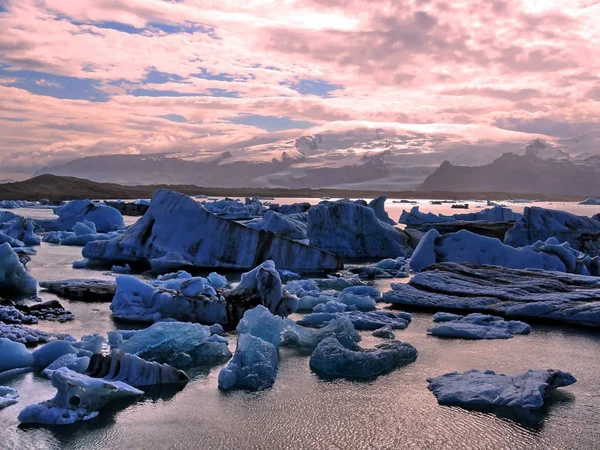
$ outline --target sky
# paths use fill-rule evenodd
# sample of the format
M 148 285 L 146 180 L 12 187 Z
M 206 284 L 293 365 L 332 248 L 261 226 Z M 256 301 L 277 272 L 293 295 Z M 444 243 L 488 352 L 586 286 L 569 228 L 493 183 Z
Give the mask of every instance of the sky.
M 201 152 L 268 132 L 281 132 L 298 136 L 331 123 L 415 124 L 424 127 L 467 125 L 480 128 L 479 136 L 505 130 L 523 134 L 569 137 L 600 129 L 600 2 L 589 0 L 456 0 L 276 0 L 0 0 L 0 177 L 18 177 L 44 166 L 86 156 L 119 153 Z

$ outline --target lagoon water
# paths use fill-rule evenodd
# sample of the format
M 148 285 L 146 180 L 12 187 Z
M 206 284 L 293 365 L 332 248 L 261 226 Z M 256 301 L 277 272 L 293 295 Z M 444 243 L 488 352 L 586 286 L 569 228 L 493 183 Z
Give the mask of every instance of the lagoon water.
M 428 336 L 426 330 L 432 323 L 430 314 L 417 313 L 406 330 L 396 332 L 397 339 L 411 343 L 420 351 L 416 362 L 370 382 L 334 381 L 321 380 L 309 370 L 308 356 L 291 349 L 281 348 L 279 374 L 273 389 L 262 392 L 220 392 L 217 387 L 218 367 L 208 371 L 200 368 L 190 373 L 192 380 L 183 390 L 154 392 L 136 402 L 109 405 L 92 421 L 61 427 L 20 427 L 16 418 L 20 410 L 27 405 L 51 398 L 55 392 L 49 381 L 31 373 L 0 381 L 20 391 L 20 403 L 0 411 L 0 449 L 61 448 L 85 449 L 292 448 L 395 448 L 548 449 L 552 448 L 591 449 L 600 447 L 600 335 L 598 331 L 566 327 L 534 325 L 531 335 L 500 341 L 446 340 Z M 500 373 L 517 374 L 530 368 L 554 368 L 572 372 L 578 380 L 575 385 L 555 391 L 548 406 L 539 414 L 523 416 L 467 410 L 456 407 L 439 406 L 427 387 L 426 378 L 452 371 L 490 369 Z M 38 280 L 52 280 L 76 277 L 114 278 L 109 272 L 71 269 L 72 260 L 80 259 L 81 248 L 43 244 L 27 267 Z M 95 332 L 101 333 L 124 326 L 113 322 L 107 303 L 84 303 L 61 300 L 64 306 L 75 314 L 76 320 L 62 324 L 42 321 L 38 328 L 72 334 L 77 337 Z M 548 206 L 587 215 L 596 214 L 600 207 L 556 203 Z M 421 201 L 423 211 L 453 213 L 449 205 L 429 205 L 429 201 Z M 396 220 L 402 208 L 408 209 L 411 205 L 387 202 L 386 208 Z M 370 347 L 381 341 L 362 331 L 362 346 Z M 378 281 L 375 285 L 384 292 L 390 281 Z M 42 210 L 15 210 L 29 216 Z M 509 205 L 517 211 L 523 204 Z

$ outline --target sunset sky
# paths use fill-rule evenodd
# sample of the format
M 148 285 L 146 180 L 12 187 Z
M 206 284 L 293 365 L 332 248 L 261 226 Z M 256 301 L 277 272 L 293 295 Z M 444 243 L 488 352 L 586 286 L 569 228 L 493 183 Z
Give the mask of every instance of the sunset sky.
M 600 2 L 568 0 L 495 1 L 265 0 L 0 0 L 0 140 L 1 176 L 89 155 L 183 151 L 199 151 L 264 133 L 356 121 L 380 123 L 476 125 L 481 134 L 496 135 L 496 128 L 551 137 L 568 137 L 600 129 Z

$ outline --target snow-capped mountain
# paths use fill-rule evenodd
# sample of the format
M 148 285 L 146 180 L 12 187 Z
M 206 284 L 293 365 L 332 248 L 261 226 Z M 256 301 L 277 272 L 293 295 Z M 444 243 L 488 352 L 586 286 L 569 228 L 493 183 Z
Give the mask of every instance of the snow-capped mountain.
M 81 158 L 59 166 L 48 167 L 37 172 L 59 175 L 83 177 L 96 181 L 130 184 L 191 184 L 215 187 L 274 187 L 303 188 L 332 187 L 348 189 L 374 189 L 403 190 L 416 188 L 445 161 L 459 166 L 483 166 L 491 163 L 507 152 L 523 156 L 528 155 L 537 160 L 569 161 L 576 165 L 600 166 L 600 136 L 588 136 L 553 142 L 538 139 L 528 142 L 519 141 L 467 140 L 451 135 L 399 131 L 395 129 L 357 127 L 349 130 L 334 130 L 294 137 L 282 137 L 280 133 L 266 134 L 232 145 L 190 153 L 173 153 L 146 155 L 110 155 Z

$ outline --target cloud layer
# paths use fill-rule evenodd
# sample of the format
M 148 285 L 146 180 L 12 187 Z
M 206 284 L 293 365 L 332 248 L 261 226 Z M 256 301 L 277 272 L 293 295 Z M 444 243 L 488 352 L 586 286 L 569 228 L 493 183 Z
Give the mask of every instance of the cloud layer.
M 4 162 L 0 178 L 11 172 L 26 173 L 31 169 L 87 155 L 208 150 L 267 131 L 299 129 L 353 121 L 416 124 L 469 124 L 488 131 L 494 127 L 526 133 L 563 137 L 600 129 L 600 2 L 571 0 L 441 1 L 351 0 L 252 0 L 245 2 L 222 0 L 81 0 L 0 0 L 0 156 Z

